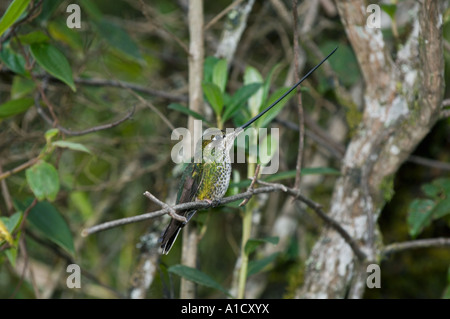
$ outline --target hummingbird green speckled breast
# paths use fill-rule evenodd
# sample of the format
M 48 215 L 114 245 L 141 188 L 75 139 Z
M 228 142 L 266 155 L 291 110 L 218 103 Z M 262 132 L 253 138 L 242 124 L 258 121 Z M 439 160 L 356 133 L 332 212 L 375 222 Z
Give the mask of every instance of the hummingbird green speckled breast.
M 249 121 L 232 132 L 227 134 L 221 131 L 217 130 L 210 140 L 202 138 L 201 143 L 201 148 L 197 149 L 202 152 L 199 163 L 192 161 L 183 172 L 177 197 L 177 204 L 195 201 L 204 200 L 212 202 L 221 198 L 225 195 L 229 185 L 231 173 L 230 151 L 234 144 L 235 138 L 249 126 L 262 116 L 289 94 L 337 50 L 336 47 L 331 53 L 312 69 L 301 79 L 278 99 Z M 187 221 L 186 223 L 172 219 L 160 239 L 163 254 L 168 254 L 180 231 L 187 222 L 193 217 L 197 210 L 193 209 L 177 211 L 178 214 L 185 217 Z

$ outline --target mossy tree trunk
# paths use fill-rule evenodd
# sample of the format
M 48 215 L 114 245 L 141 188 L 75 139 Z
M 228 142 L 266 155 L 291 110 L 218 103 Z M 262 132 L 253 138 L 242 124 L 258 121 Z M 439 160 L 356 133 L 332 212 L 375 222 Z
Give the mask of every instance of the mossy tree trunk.
M 366 12 L 366 3 L 362 0 L 336 1 L 342 22 L 358 60 L 365 83 L 364 99 L 365 105 L 361 122 L 355 134 L 348 145 L 341 169 L 342 176 L 337 180 L 331 201 L 330 216 L 339 222 L 361 246 L 367 257 L 365 261 L 357 260 L 352 250 L 339 234 L 332 229 L 326 227 L 314 247 L 308 262 L 304 284 L 297 292 L 297 297 L 306 298 L 325 298 L 362 297 L 365 286 L 366 264 L 377 263 L 381 245 L 381 240 L 377 235 L 376 221 L 385 203 L 385 194 L 392 185 L 392 177 L 399 167 L 431 129 L 440 116 L 444 84 L 444 65 L 442 45 L 443 8 L 445 1 L 424 0 L 418 1 L 415 7 L 418 18 L 414 21 L 410 36 L 397 52 L 395 61 L 385 43 L 380 29 L 370 28 L 366 25 L 366 19 L 371 14 Z

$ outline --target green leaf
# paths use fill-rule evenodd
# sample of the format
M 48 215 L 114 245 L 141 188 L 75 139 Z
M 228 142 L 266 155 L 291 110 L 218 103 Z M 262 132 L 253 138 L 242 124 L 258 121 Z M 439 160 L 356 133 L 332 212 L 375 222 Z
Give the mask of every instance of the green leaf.
M 205 117 L 198 113 L 194 111 L 193 111 L 186 107 L 178 103 L 172 103 L 167 107 L 170 109 L 172 109 L 193 117 L 200 120 L 204 121 L 205 123 L 209 123 Z
M 397 5 L 395 4 L 381 4 L 381 9 L 389 15 L 392 20 L 396 19 L 395 18 L 395 14 L 397 9 Z
M 215 65 L 220 61 L 220 59 L 216 57 L 212 56 L 209 56 L 205 58 L 204 65 L 204 69 L 203 74 L 204 72 L 203 81 L 206 82 L 213 82 L 213 74 Z
M 31 98 L 17 98 L 19 99 L 11 100 L 9 101 L 0 105 L 0 118 L 4 118 L 19 114 L 25 111 L 34 104 L 34 100 Z
M 250 83 L 252 84 L 245 85 L 236 91 L 225 108 L 225 111 L 223 117 L 224 122 L 233 116 L 257 90 L 261 87 L 261 83 Z
M 220 89 L 216 84 L 207 82 L 204 82 L 202 85 L 203 91 L 205 95 L 207 100 L 213 109 L 216 115 L 221 115 L 223 107 L 223 95 Z
M 225 91 L 226 86 L 228 77 L 228 65 L 226 60 L 224 59 L 220 59 L 214 66 L 213 70 L 212 79 L 212 83 L 216 84 L 223 94 Z
M 27 7 L 30 2 L 30 0 L 14 0 L 9 6 L 0 21 L 0 36 L 11 26 L 18 20 Z
M 85 219 L 86 220 L 95 215 L 95 211 L 89 198 L 88 193 L 80 191 L 72 191 L 69 196 L 70 202 L 81 214 Z
M 267 126 L 281 111 L 291 97 L 295 94 L 296 90 L 294 90 L 286 96 L 283 100 L 279 101 L 277 105 L 274 106 L 271 110 L 256 121 L 253 125 L 258 128 L 268 127 Z M 289 88 L 283 87 L 275 91 L 268 100 L 266 104 L 261 107 L 260 112 L 265 109 L 279 98 L 288 91 Z
M 249 109 L 252 117 L 256 116 L 259 112 L 260 107 L 263 103 L 263 87 L 260 87 L 248 100 Z M 263 83 L 264 81 L 262 76 L 259 71 L 255 67 L 247 66 L 244 73 L 244 84 L 247 85 L 253 83 Z
M 58 210 L 50 203 L 46 201 L 38 202 L 30 211 L 27 220 L 34 227 L 38 230 L 47 238 L 65 250 L 73 256 L 75 253 L 73 238 L 70 229 L 68 225 Z M 22 212 L 31 204 L 32 200 L 28 200 L 24 203 L 20 203 L 18 206 L 22 208 Z
M 424 227 L 428 226 L 431 222 L 432 218 L 432 211 L 434 207 L 435 203 L 433 200 L 425 199 L 426 200 L 419 199 L 415 199 L 410 203 L 407 221 L 408 222 L 409 230 L 410 235 L 414 238 L 422 231 Z
M 98 20 L 103 18 L 103 14 L 102 13 L 95 4 L 95 2 L 90 0 L 81 0 L 79 1 L 82 7 L 82 10 L 85 10 L 92 19 L 96 19 Z
M 17 253 L 18 243 L 20 239 L 20 232 L 16 233 L 14 239 L 11 235 L 18 226 L 22 218 L 22 212 L 17 212 L 10 216 L 11 217 L 0 216 L 0 247 L 3 243 L 3 239 L 6 241 L 12 246 L 4 251 L 11 265 L 15 266 L 16 259 Z
M 439 178 L 434 180 L 433 180 L 432 184 L 435 185 L 440 188 L 441 191 L 445 196 L 450 197 L 450 178 Z
M 445 289 L 443 294 L 442 299 L 450 299 L 450 283 Z
M 36 87 L 36 86 L 33 80 L 20 76 L 14 76 L 13 83 L 11 89 L 11 98 L 12 100 L 24 97 L 30 93 L 33 92 Z
M 184 278 L 201 285 L 219 290 L 228 296 L 232 297 L 229 292 L 213 279 L 209 276 L 201 271 L 197 269 L 186 266 L 184 265 L 178 264 L 172 266 L 168 268 L 168 271 Z
M 9 217 L 1 216 L 0 218 L 3 222 L 9 232 L 12 233 L 19 224 L 22 218 L 22 214 L 21 212 L 17 212 L 15 213 Z
M 450 265 L 447 271 L 447 286 L 444 291 L 442 298 L 445 299 L 450 299 Z
M 18 249 L 18 245 L 20 238 L 20 236 L 17 236 L 13 243 L 13 247 L 10 248 L 5 251 L 5 255 L 6 255 L 10 263 L 14 268 L 16 264 L 16 260 Z
M 450 197 L 449 197 L 442 200 L 438 201 L 434 207 L 431 212 L 433 220 L 434 219 L 438 219 L 450 214 Z
M 55 200 L 60 188 L 58 172 L 54 166 L 44 161 L 41 161 L 26 170 L 26 177 L 28 184 L 33 192 L 37 199 L 41 201 L 47 199 L 51 201 Z
M 422 185 L 421 190 L 428 196 L 432 198 L 436 202 L 431 212 L 432 218 L 435 219 L 441 218 L 449 214 L 450 214 L 450 178 L 438 178 L 429 183 Z
M 443 198 L 441 197 L 450 197 L 450 178 L 438 178 L 429 183 L 422 185 L 421 189 L 426 195 L 432 198 L 438 200 Z
M 79 50 L 83 50 L 83 41 L 79 31 L 75 28 L 71 29 L 66 26 L 65 21 L 50 21 L 48 24 L 48 31 L 54 40 L 60 41 L 65 43 L 71 47 L 71 48 Z
M 45 43 L 38 43 L 30 45 L 30 50 L 37 63 L 49 73 L 60 80 L 65 83 L 75 92 L 76 88 L 73 80 L 72 71 L 68 61 L 64 55 L 57 48 L 52 45 Z
M 22 219 L 22 212 L 17 212 L 9 217 L 0 216 L 0 246 L 2 243 L 2 239 L 6 240 L 11 246 L 11 247 L 6 250 L 5 253 L 11 265 L 15 266 L 16 259 L 17 253 L 18 242 L 20 238 L 20 232 L 17 233 L 14 239 L 11 235 L 16 228 L 17 228 L 20 223 Z M 4 228 L 1 228 L 3 224 Z
M 44 0 L 41 9 L 39 16 L 35 20 L 44 25 L 56 10 L 63 2 L 59 0 Z
M 3 221 L 0 218 L 0 242 L 1 244 L 4 240 L 12 246 L 13 244 L 13 240 L 10 230 L 9 232 Z
M 264 258 L 255 261 L 251 261 L 249 262 L 247 276 L 250 276 L 257 273 L 261 271 L 276 259 L 280 252 L 276 252 Z
M 44 33 L 41 31 L 32 31 L 32 32 L 25 34 L 19 35 L 18 38 L 22 44 L 27 44 L 44 43 L 49 42 L 50 38 Z
M 246 255 L 250 255 L 256 248 L 262 244 L 267 243 L 274 244 L 272 245 L 277 245 L 279 241 L 279 237 L 273 236 L 275 237 L 268 237 L 260 239 L 249 239 L 246 244 L 244 250 Z
M 86 152 L 87 153 L 92 154 L 90 150 L 83 145 L 79 143 L 72 142 L 63 140 L 59 140 L 52 143 L 54 146 L 62 148 L 67 148 L 76 151 Z
M 18 74 L 25 75 L 26 71 L 25 70 L 25 66 L 26 62 L 23 56 L 15 53 L 9 46 L 5 45 L 1 51 L 0 52 L 0 61 L 3 61 L 6 66 L 12 71 Z
M 124 54 L 126 57 L 143 62 L 144 60 L 141 55 L 139 49 L 137 45 L 126 31 L 116 24 L 105 19 L 99 20 L 93 20 L 93 24 L 95 29 L 100 36 L 113 48 Z
M 430 184 L 425 184 L 421 186 L 421 190 L 428 196 L 435 199 L 438 198 L 439 198 L 439 194 L 440 194 L 442 190 L 439 186 L 434 184 L 435 183 L 428 183 Z
M 280 67 L 281 65 L 282 64 L 278 63 L 271 69 L 264 82 L 263 87 L 263 91 L 262 100 L 263 102 L 267 100 L 269 93 L 271 83 L 273 75 Z M 260 106 L 261 108 L 262 104 L 262 102 Z
M 44 137 L 45 135 L 46 143 L 48 144 L 50 143 L 53 137 L 57 136 L 58 132 L 59 134 L 59 129 L 55 128 L 53 128 L 46 131 Z

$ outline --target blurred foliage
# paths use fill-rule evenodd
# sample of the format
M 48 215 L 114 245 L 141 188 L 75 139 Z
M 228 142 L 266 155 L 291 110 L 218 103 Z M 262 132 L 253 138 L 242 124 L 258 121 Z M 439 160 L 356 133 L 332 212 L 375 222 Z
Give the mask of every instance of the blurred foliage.
M 284 93 L 293 59 L 292 48 L 285 44 L 293 39 L 290 28 L 283 26 L 269 1 L 256 2 L 233 62 L 213 57 L 223 26 L 222 19 L 206 31 L 206 55 L 203 88 L 207 107 L 198 115 L 187 108 L 187 55 L 174 37 L 188 44 L 187 12 L 184 1 L 124 1 L 88 0 L 78 1 L 81 8 L 81 29 L 66 27 L 68 1 L 53 0 L 37 1 L 14 0 L 0 2 L 0 169 L 1 183 L 0 210 L 0 297 L 99 298 L 127 297 L 133 272 L 139 263 L 141 237 L 149 232 L 160 233 L 168 219 L 162 218 L 124 226 L 81 238 L 82 229 L 99 223 L 160 209 L 141 195 L 146 189 L 170 204 L 176 191 L 180 167 L 171 162 L 171 129 L 161 117 L 161 113 L 175 127 L 185 127 L 188 115 L 204 120 L 205 124 L 222 128 L 240 126 Z M 238 253 L 242 221 L 235 204 L 199 212 L 195 219 L 204 231 L 199 247 L 200 269 L 188 269 L 179 265 L 181 244 L 177 242 L 168 256 L 161 257 L 155 279 L 146 295 L 151 299 L 178 295 L 180 275 L 199 282 L 198 297 L 226 297 Z M 380 217 L 380 227 L 385 244 L 417 238 L 450 237 L 448 170 L 425 167 L 407 161 L 389 183 L 388 201 Z M 306 258 L 320 230 L 320 220 L 297 206 L 294 214 L 301 226 L 282 251 L 276 249 L 279 239 L 270 236 L 274 220 L 288 198 L 281 194 L 271 194 L 255 218 L 261 219 L 258 231 L 246 244 L 246 254 L 250 256 L 249 279 L 264 274 L 268 283 L 261 296 L 271 298 L 293 297 L 296 288 L 302 283 Z M 447 249 L 430 248 L 399 253 L 381 261 L 382 289 L 366 289 L 366 298 L 448 298 L 450 289 L 450 258 Z M 318 62 L 317 52 L 326 53 L 339 44 L 335 58 L 329 61 L 344 91 L 359 92 L 362 81 L 356 59 L 337 15 L 320 11 L 318 18 L 319 30 L 301 44 L 305 51 L 304 72 Z M 338 94 L 328 73 L 320 68 L 302 88 L 303 104 L 306 112 L 331 136 L 336 133 L 327 129 L 333 119 L 344 121 L 350 134 L 361 118 L 360 106 Z M 254 127 L 280 126 L 280 173 L 267 179 L 293 184 L 299 132 L 272 122 L 275 118 L 292 123 L 298 121 L 295 103 L 286 99 L 271 112 L 256 122 Z M 304 167 L 303 176 L 314 175 L 321 180 L 309 190 L 312 199 L 328 207 L 335 178 L 339 173 L 339 162 L 307 136 L 305 155 L 306 167 L 317 154 L 326 154 L 328 164 L 319 168 Z M 450 163 L 450 119 L 439 121 L 414 154 Z M 119 125 L 87 134 L 71 136 L 47 123 L 35 105 L 38 101 L 47 115 L 63 128 L 75 132 L 115 122 L 136 106 L 134 115 Z M 82 272 L 82 289 L 68 289 L 66 266 L 72 263 L 80 265 Z M 233 181 L 228 193 L 246 189 L 246 165 L 234 164 Z M 410 29 L 407 24 L 395 24 L 395 32 L 389 29 L 383 31 L 392 46 L 406 37 Z M 228 5 L 229 1 L 205 1 L 205 21 L 209 21 Z M 394 21 L 399 12 L 394 5 L 382 7 Z M 445 18 L 444 37 L 450 42 L 450 22 Z M 133 89 L 131 85 L 154 90 L 155 94 Z M 275 248 L 274 253 L 262 256 L 262 250 Z M 113 85 L 111 81 L 124 81 L 128 86 Z M 32 272 L 22 272 L 26 260 Z M 450 54 L 445 50 L 447 75 Z M 103 80 L 95 86 L 89 79 Z M 153 112 L 152 105 L 162 113 Z

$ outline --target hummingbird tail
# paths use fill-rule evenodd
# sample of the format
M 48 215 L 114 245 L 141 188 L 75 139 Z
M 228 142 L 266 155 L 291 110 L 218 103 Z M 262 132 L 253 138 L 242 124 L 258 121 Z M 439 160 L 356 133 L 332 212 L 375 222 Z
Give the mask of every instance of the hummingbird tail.
M 178 235 L 181 229 L 184 225 L 182 222 L 172 219 L 170 223 L 162 235 L 160 239 L 161 242 L 162 254 L 168 254 Z
M 174 219 L 172 219 L 160 239 L 162 251 L 162 254 L 166 254 L 167 255 L 175 242 L 180 231 L 180 230 L 187 224 Z M 196 211 L 190 211 L 185 214 L 185 216 L 188 222 L 193 215 L 194 215 Z

